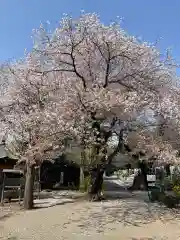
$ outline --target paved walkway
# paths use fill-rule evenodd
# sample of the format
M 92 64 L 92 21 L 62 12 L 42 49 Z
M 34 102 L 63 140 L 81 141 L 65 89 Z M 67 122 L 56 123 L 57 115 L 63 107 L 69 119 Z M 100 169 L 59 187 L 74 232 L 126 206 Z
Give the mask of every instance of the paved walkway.
M 116 240 L 152 239 L 162 240 L 163 239 L 176 240 L 180 239 L 180 217 L 177 212 L 171 211 L 159 205 L 147 203 L 139 199 L 137 195 L 129 196 L 125 196 L 120 199 L 102 202 L 93 203 L 85 201 L 78 201 L 74 199 L 71 201 L 67 201 L 68 198 L 64 196 L 59 197 L 59 202 L 56 201 L 56 206 L 46 207 L 26 212 L 17 212 L 7 218 L 0 221 L 0 239 L 23 240 L 35 239 L 36 240 L 55 240 L 59 239 L 76 240 L 84 240 L 88 239 L 97 240 L 105 239 Z M 58 194 L 53 193 L 56 195 L 56 199 L 58 199 Z

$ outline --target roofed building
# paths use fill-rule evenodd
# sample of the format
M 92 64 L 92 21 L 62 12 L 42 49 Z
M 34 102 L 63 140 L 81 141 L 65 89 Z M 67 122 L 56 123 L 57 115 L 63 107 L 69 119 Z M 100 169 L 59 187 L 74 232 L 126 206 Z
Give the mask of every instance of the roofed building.
M 15 157 L 6 149 L 5 144 L 5 140 L 2 140 L 1 144 L 0 142 L 0 169 L 10 169 L 14 168 L 15 164 L 17 163 L 18 159 Z

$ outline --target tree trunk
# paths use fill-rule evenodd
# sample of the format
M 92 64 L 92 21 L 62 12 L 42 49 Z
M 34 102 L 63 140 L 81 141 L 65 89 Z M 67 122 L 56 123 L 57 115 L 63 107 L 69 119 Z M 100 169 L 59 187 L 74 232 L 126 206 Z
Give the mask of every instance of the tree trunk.
M 139 166 L 141 170 L 141 174 L 143 179 L 144 185 L 144 190 L 146 190 L 147 192 L 148 188 L 147 173 L 147 163 L 144 161 L 143 161 L 139 163 Z
M 79 184 L 81 192 L 82 191 L 84 191 L 84 184 L 85 180 L 84 175 L 84 169 L 82 165 L 80 168 L 80 184 Z
M 26 169 L 26 180 L 25 184 L 24 199 L 24 209 L 32 209 L 33 207 L 33 192 L 34 184 L 35 170 L 34 166 L 29 166 L 31 165 L 27 164 Z
M 84 174 L 84 168 L 86 160 L 85 144 L 84 140 L 82 140 L 81 152 L 81 156 L 80 171 L 80 182 L 79 186 L 80 190 L 84 192 L 85 190 L 86 192 L 86 188 L 85 184 L 86 186 L 85 179 L 86 181 Z
M 89 192 L 89 196 L 90 200 L 94 200 L 99 201 L 97 200 L 102 200 L 101 191 L 102 193 L 103 178 L 104 170 L 100 168 L 95 168 L 97 169 L 93 169 L 91 173 L 91 182 Z

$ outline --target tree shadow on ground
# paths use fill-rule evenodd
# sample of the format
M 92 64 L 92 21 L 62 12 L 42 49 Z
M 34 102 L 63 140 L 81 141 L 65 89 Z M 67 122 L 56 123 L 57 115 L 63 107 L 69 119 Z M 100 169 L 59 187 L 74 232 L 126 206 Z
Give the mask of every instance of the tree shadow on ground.
M 36 209 L 50 208 L 55 206 L 62 205 L 71 204 L 75 202 L 76 201 L 72 201 L 64 200 L 64 201 L 52 203 L 52 204 L 47 205 L 46 206 L 47 202 L 41 202 L 41 206 L 37 206 L 35 205 L 33 209 L 35 210 Z
M 2 214 L 4 215 L 0 216 L 0 221 L 4 221 L 5 220 L 13 215 L 12 213 L 8 213 L 6 214 Z
M 33 210 L 44 208 L 42 209 L 53 207 L 59 205 L 63 205 L 73 203 L 82 199 L 83 195 L 80 193 L 76 191 L 44 191 L 39 193 L 41 194 L 39 196 L 37 192 L 35 192 L 34 197 L 34 204 Z M 4 202 L 4 204 L 2 206 L 3 211 L 6 212 L 10 212 L 8 211 L 15 212 L 24 210 L 23 206 L 23 202 L 22 199 L 20 205 L 18 199 L 13 199 L 9 202 Z M 1 221 L 1 217 L 0 215 L 0 219 Z
M 65 198 L 72 199 L 76 199 L 80 198 L 84 196 L 84 193 L 80 193 L 79 191 L 67 191 L 55 190 L 57 191 L 53 190 L 55 191 L 44 191 L 40 192 L 40 199 L 54 198 L 59 199 Z M 37 193 L 36 196 L 37 198 Z
M 45 208 L 53 207 L 55 206 L 68 204 L 73 203 L 80 200 L 84 199 L 84 194 L 81 193 L 76 191 L 53 191 L 49 192 L 43 192 L 40 194 L 40 198 L 35 200 L 34 202 L 36 203 L 34 209 Z
M 122 191 L 126 189 L 127 188 L 132 186 L 132 184 L 126 185 L 125 187 L 122 183 L 122 185 L 118 184 L 117 183 L 110 180 L 104 180 L 104 186 L 105 190 L 110 191 L 117 190 L 121 190 Z
M 98 232 L 102 232 L 106 231 L 106 226 L 112 226 L 112 231 L 114 225 L 119 223 L 125 226 L 132 226 L 139 227 L 145 224 L 151 223 L 159 220 L 163 223 L 167 223 L 167 221 L 174 221 L 180 218 L 180 211 L 177 209 L 169 209 L 164 206 L 154 203 L 146 202 L 137 196 L 128 197 L 124 196 L 117 200 L 107 200 L 101 203 L 92 203 L 93 207 L 93 210 L 91 210 L 91 214 L 88 214 L 88 208 L 84 217 L 81 217 L 81 225 L 78 227 L 82 228 L 84 227 L 93 229 L 98 227 Z

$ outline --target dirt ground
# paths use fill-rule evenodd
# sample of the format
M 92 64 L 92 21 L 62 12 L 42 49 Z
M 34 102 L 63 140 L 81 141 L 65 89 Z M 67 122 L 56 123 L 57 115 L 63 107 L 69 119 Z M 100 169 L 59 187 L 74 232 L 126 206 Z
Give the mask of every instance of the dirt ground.
M 87 202 L 89 201 L 69 196 L 72 194 L 52 193 L 55 195 L 48 198 L 36 201 L 37 209 L 30 211 L 23 211 L 13 207 L 0 208 L 0 239 L 21 240 L 19 239 L 52 240 L 62 239 L 65 240 L 83 240 L 87 239 L 98 240 L 104 239 L 117 240 L 123 240 L 154 239 L 158 240 L 163 239 L 176 240 L 180 239 L 180 211 L 170 210 L 156 204 L 149 203 L 140 199 L 136 194 L 125 196 L 119 199 L 113 199 L 102 202 Z

